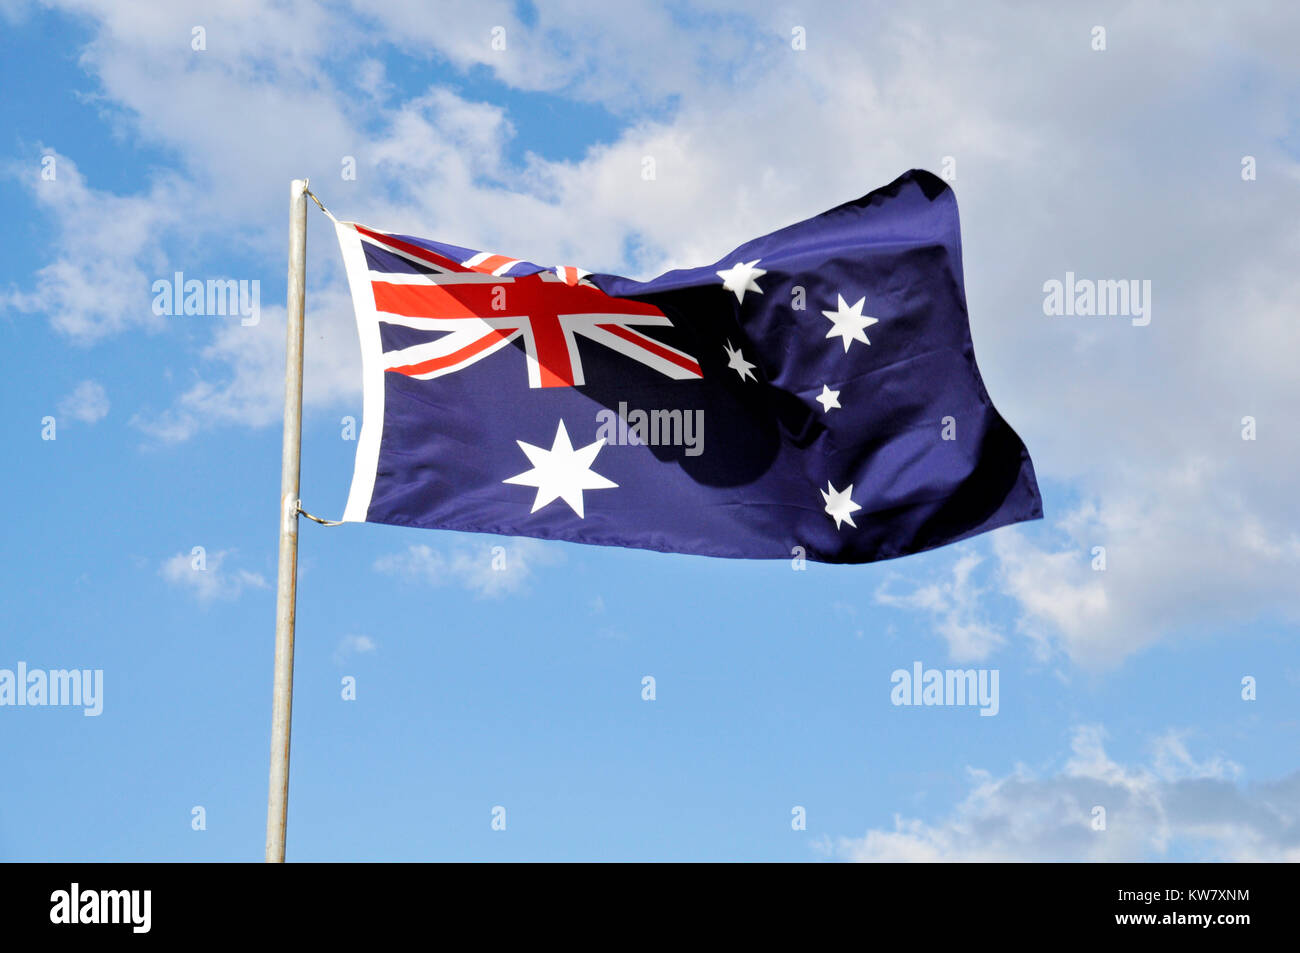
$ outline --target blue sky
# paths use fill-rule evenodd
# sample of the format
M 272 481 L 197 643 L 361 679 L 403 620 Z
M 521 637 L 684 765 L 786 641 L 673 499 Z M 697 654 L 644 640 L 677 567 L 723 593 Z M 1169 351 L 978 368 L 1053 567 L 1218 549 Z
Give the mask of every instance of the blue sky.
M 905 560 L 851 567 L 722 560 L 371 526 L 302 526 L 289 860 L 450 860 L 1297 859 L 1300 855 L 1300 669 L 1295 652 L 1300 511 L 1291 491 L 1299 455 L 1294 215 L 1299 186 L 1295 12 L 1102 4 L 1084 14 L 784 6 L 761 14 L 732 3 L 539 11 L 526 4 L 282 7 L 170 4 L 152 16 L 125 16 L 112 3 L 0 3 L 0 210 L 9 222 L 0 281 L 7 530 L 0 538 L 0 667 L 103 669 L 104 710 L 0 706 L 0 858 L 30 860 L 252 860 L 262 855 L 268 758 L 288 179 L 303 175 L 338 216 L 543 262 L 576 262 L 637 277 L 713 260 L 736 244 L 953 157 L 975 348 L 991 397 L 1034 454 L 1048 518 Z M 341 514 L 355 453 L 341 419 L 360 415 L 360 363 L 333 230 L 313 207 L 309 219 L 307 370 L 302 502 L 323 517 Z M 262 320 L 153 316 L 151 283 L 174 273 L 261 281 Z M 999 670 L 1000 712 L 891 705 L 891 672 L 913 665 Z M 1043 283 L 1066 275 L 1153 281 L 1153 322 L 1044 315 Z M 1091 569 L 1094 545 L 1107 546 L 1106 571 Z M 490 568 L 494 545 L 506 546 L 507 570 Z M 340 698 L 343 677 L 356 678 L 356 701 Z

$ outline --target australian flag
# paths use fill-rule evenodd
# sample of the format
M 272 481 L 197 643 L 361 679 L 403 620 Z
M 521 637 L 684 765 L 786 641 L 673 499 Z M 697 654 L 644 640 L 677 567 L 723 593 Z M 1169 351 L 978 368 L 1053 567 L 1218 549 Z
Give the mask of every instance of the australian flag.
M 351 223 L 337 225 L 357 319 L 363 359 L 364 416 L 345 520 L 534 537 L 724 557 L 799 558 L 838 563 L 868 562 L 923 551 L 1008 524 L 1042 517 L 1041 501 L 1028 451 L 990 402 L 975 362 L 964 294 L 957 204 L 949 187 L 930 173 L 914 170 L 861 198 L 747 243 L 710 265 L 674 271 L 644 282 L 567 266 L 553 267 Z

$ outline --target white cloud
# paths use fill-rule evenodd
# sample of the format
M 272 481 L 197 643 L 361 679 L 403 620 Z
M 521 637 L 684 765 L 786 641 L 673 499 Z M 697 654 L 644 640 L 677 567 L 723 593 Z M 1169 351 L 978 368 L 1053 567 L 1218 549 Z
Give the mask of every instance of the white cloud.
M 749 9 L 737 16 L 723 4 L 716 11 L 703 4 L 698 16 L 719 16 L 717 22 L 684 28 L 682 16 L 661 4 L 631 0 L 615 6 L 593 2 L 566 2 L 537 5 L 535 25 L 521 23 L 516 4 L 503 0 L 479 0 L 471 8 L 459 3 L 391 3 L 380 6 L 353 2 L 356 11 L 376 23 L 378 36 L 422 58 L 434 51 L 450 60 L 457 68 L 486 67 L 502 83 L 518 89 L 560 91 L 575 99 L 597 101 L 620 111 L 663 102 L 667 97 L 710 85 L 721 75 L 742 68 L 751 56 L 758 28 Z M 504 48 L 493 47 L 493 39 L 504 39 Z
M 105 390 L 101 384 L 92 380 L 87 380 L 78 384 L 71 393 L 61 400 L 58 406 L 59 414 L 89 424 L 94 424 L 106 417 L 109 411 L 110 403 Z
M 946 641 L 951 658 L 960 662 L 982 660 L 1005 642 L 1004 636 L 985 620 L 984 596 L 987 590 L 976 585 L 972 574 L 984 559 L 976 553 L 966 552 L 955 560 L 949 580 L 919 584 L 907 592 L 897 593 L 890 590 L 898 582 L 899 574 L 894 572 L 876 591 L 875 598 L 878 603 L 893 607 L 924 611 L 934 617 L 934 630 Z
M 1228 634 L 1258 619 L 1278 615 L 1291 621 L 1300 617 L 1293 590 L 1300 567 L 1300 533 L 1287 526 L 1272 526 L 1221 474 L 1222 465 L 1199 460 L 1185 466 L 1135 472 L 1128 486 L 1079 502 L 1053 519 L 1053 532 L 1032 533 L 1019 526 L 994 532 L 988 543 L 994 557 L 986 585 L 977 585 L 972 574 L 982 559 L 971 552 L 954 557 L 950 579 L 915 582 L 900 591 L 905 574 L 895 571 L 875 594 L 880 604 L 927 613 L 956 661 L 983 659 L 1006 642 L 1003 634 L 986 621 L 991 594 L 1012 599 L 1016 628 L 1040 659 L 1063 657 L 1085 669 L 1105 669 L 1175 634 Z
M 896 816 L 893 828 L 869 830 L 864 837 L 841 838 L 831 846 L 835 855 L 855 861 L 954 862 L 1007 861 L 1139 861 L 1163 859 L 1175 852 L 1206 861 L 1300 861 L 1300 773 L 1270 784 L 1239 785 L 1240 767 L 1219 758 L 1198 762 L 1189 755 L 1180 735 L 1170 734 L 1156 740 L 1151 764 L 1126 767 L 1106 754 L 1100 727 L 1079 727 L 1073 736 L 1070 756 L 1056 774 L 1041 774 L 1021 765 L 1003 778 L 972 769 L 970 794 L 946 817 L 933 823 Z M 1094 807 L 1105 808 L 1105 830 L 1094 830 Z
M 167 409 L 136 414 L 131 423 L 150 436 L 165 443 L 187 440 L 203 427 L 220 424 L 266 426 L 280 423 L 283 414 L 285 307 L 263 307 L 259 323 L 247 327 L 235 320 L 221 323 L 201 355 L 205 366 L 217 369 L 211 378 L 199 378 Z M 356 332 L 349 298 L 343 290 L 332 285 L 313 293 L 307 316 L 304 337 L 304 407 L 325 407 L 350 401 L 354 410 L 360 411 L 360 365 L 356 347 Z
M 203 554 L 179 553 L 163 562 L 159 573 L 170 583 L 193 594 L 202 603 L 237 599 L 247 589 L 268 589 L 269 585 L 262 575 L 243 569 L 236 569 L 225 566 L 226 557 L 234 552 L 225 550 Z
M 372 654 L 377 650 L 377 643 L 370 637 L 366 635 L 349 634 L 342 638 L 333 655 L 334 660 L 338 665 L 356 656 Z
M 563 554 L 554 543 L 526 538 L 513 538 L 497 542 L 457 543 L 440 550 L 421 544 L 413 544 L 404 551 L 379 558 L 374 565 L 375 571 L 435 587 L 454 585 L 470 590 L 480 597 L 498 597 L 523 590 L 538 569 L 555 565 L 563 561 Z
M 47 314 L 54 328 L 78 344 L 87 344 L 128 328 L 161 329 L 164 319 L 153 314 L 149 292 L 151 275 L 162 270 L 160 233 L 177 220 L 176 197 L 185 188 L 173 177 L 161 176 L 144 195 L 122 196 L 90 188 L 73 160 L 52 150 L 42 149 L 40 155 L 53 157 L 54 180 L 41 179 L 41 164 L 35 156 L 26 165 L 10 163 L 9 174 L 28 184 L 39 205 L 56 220 L 59 236 L 54 259 L 37 271 L 32 290 L 11 290 L 0 295 L 0 302 L 20 312 Z
M 1075 662 L 1090 667 L 1109 666 L 1175 632 L 1226 633 L 1272 611 L 1296 618 L 1300 613 L 1294 598 L 1295 580 L 1300 573 L 1300 536 L 1292 525 L 1274 526 L 1206 462 L 1176 470 L 1155 470 L 1103 499 L 1082 502 L 1057 520 L 1063 544 L 1058 549 L 1034 544 L 1017 528 L 997 534 L 993 541 L 1003 590 L 1019 602 L 1020 628 L 1048 652 L 1059 649 Z M 1092 550 L 1105 546 L 1105 571 L 1093 570 Z

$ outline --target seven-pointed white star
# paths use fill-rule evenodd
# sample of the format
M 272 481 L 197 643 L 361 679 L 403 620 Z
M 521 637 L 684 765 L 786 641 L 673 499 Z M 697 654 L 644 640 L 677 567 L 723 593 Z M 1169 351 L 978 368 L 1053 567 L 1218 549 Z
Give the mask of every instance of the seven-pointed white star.
M 834 408 L 840 408 L 839 397 L 840 391 L 834 391 L 824 384 L 822 394 L 815 398 L 818 402 L 822 403 L 824 409 L 824 413 Z
M 583 490 L 618 487 L 615 483 L 589 469 L 606 440 L 602 438 L 580 449 L 574 449 L 561 418 L 551 449 L 547 450 L 527 443 L 521 440 L 516 441 L 533 465 L 532 469 L 501 481 L 505 483 L 536 487 L 537 492 L 531 512 L 535 512 L 557 498 L 562 498 L 580 518 L 584 518 Z
M 728 340 L 725 346 L 728 356 L 728 367 L 737 371 L 743 381 L 747 378 L 756 380 L 752 372 L 755 365 L 745 360 L 741 349 L 733 349 Z
M 762 295 L 762 290 L 757 284 L 755 279 L 767 273 L 765 270 L 754 267 L 760 259 L 756 259 L 749 262 L 738 262 L 729 269 L 720 270 L 715 273 L 723 279 L 724 288 L 735 293 L 739 303 L 743 303 L 743 298 L 746 291 L 753 291 Z
M 828 490 L 820 491 L 826 504 L 825 512 L 834 519 L 838 530 L 843 522 L 847 522 L 853 528 L 857 528 L 852 518 L 851 514 L 861 509 L 861 506 L 853 502 L 850 498 L 854 488 L 852 484 L 844 491 L 836 491 L 832 483 L 828 480 Z
M 870 346 L 870 342 L 864 333 L 864 329 L 878 323 L 878 319 L 861 314 L 866 298 L 860 298 L 851 308 L 845 301 L 842 295 L 838 295 L 838 307 L 836 311 L 822 310 L 823 315 L 831 321 L 833 326 L 826 334 L 826 338 L 838 336 L 842 338 L 845 352 L 849 351 L 850 341 L 857 340 Z

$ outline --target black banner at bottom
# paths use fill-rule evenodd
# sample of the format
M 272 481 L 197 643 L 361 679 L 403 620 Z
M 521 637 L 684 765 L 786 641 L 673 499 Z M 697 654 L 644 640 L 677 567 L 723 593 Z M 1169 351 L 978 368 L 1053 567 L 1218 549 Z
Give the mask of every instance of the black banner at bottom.
M 512 865 L 8 864 L 0 867 L 0 911 L 6 937 L 66 938 L 77 941 L 203 938 L 369 939 L 440 925 L 467 926 L 482 940 L 518 932 L 533 939 L 594 937 L 603 941 L 701 939 L 712 932 L 733 941 L 752 935 L 768 939 L 783 927 L 812 939 L 825 929 L 870 931 L 867 935 L 911 937 L 920 944 L 948 937 L 976 941 L 1003 938 L 1048 939 L 1131 934 L 1183 943 L 1197 936 L 1221 944 L 1286 929 L 1295 870 L 1287 865 L 1162 864 L 782 865 Z

